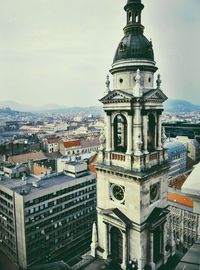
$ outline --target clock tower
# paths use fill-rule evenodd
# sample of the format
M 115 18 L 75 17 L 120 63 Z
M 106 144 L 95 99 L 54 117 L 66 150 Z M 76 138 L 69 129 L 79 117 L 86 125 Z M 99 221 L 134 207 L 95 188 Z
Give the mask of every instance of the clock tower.
M 105 95 L 101 100 L 105 114 L 105 126 L 100 137 L 101 145 L 98 160 L 96 164 L 97 176 L 97 228 L 93 227 L 93 241 L 91 245 L 92 255 L 101 257 L 105 259 L 110 258 L 124 269 L 130 266 L 134 269 L 156 269 L 167 262 L 167 252 L 166 217 L 168 213 L 167 206 L 167 189 L 168 167 L 166 149 L 163 148 L 162 120 L 163 102 L 168 99 L 161 88 L 161 80 L 159 74 L 154 87 L 154 75 L 157 69 L 154 57 L 152 42 L 143 35 L 144 28 L 141 22 L 142 11 L 144 7 L 140 0 L 129 0 L 124 8 L 126 13 L 127 21 L 124 31 L 124 36 L 118 46 L 110 72 L 113 77 L 113 90 L 110 90 L 109 76 L 107 78 Z

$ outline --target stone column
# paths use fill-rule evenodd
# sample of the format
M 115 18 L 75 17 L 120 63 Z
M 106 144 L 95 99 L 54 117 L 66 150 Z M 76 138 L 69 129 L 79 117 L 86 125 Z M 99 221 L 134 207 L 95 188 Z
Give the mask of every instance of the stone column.
M 149 153 L 148 150 L 148 115 L 143 115 L 143 144 L 144 154 L 148 154 Z
M 105 225 L 105 245 L 104 250 L 103 259 L 107 259 L 107 258 L 109 254 L 109 226 L 106 222 Z
M 157 146 L 157 150 L 162 150 L 162 142 L 161 141 L 162 137 L 161 139 L 162 135 L 162 116 L 160 113 L 158 116 L 158 122 L 157 126 L 158 134 L 158 141 L 157 139 L 158 143 Z
M 157 148 L 157 137 L 158 133 L 157 135 L 158 127 L 158 123 L 159 122 L 155 121 L 155 133 L 154 131 L 155 135 L 154 141 L 154 145 L 155 151 Z M 155 118 L 155 120 L 156 120 L 156 119 Z
M 112 132 L 111 119 L 111 115 L 107 114 L 106 121 L 107 127 L 106 142 L 106 151 L 111 151 L 111 146 L 112 148 L 111 144 Z
M 152 268 L 152 270 L 155 270 L 154 255 L 154 233 L 152 232 L 150 232 L 150 264 Z
M 121 268 L 124 270 L 126 270 L 127 264 L 127 239 L 126 232 L 123 232 L 123 258 Z
M 132 115 L 128 115 L 128 127 L 127 142 L 127 153 L 125 153 L 130 155 L 132 154 L 132 150 L 133 134 L 133 130 L 132 119 Z
M 167 227 L 167 223 L 166 221 L 163 225 L 163 247 L 164 261 L 164 265 L 166 263 L 168 259 L 168 255 L 166 250 L 167 240 L 167 234 L 168 228 Z
M 133 122 L 134 132 L 134 154 L 138 156 L 141 156 L 142 154 L 141 150 L 138 147 L 139 144 L 137 143 L 140 143 L 142 139 L 141 132 L 141 127 L 142 125 L 141 110 L 139 102 L 137 105 L 136 103 L 135 109 L 134 107 L 135 111 Z

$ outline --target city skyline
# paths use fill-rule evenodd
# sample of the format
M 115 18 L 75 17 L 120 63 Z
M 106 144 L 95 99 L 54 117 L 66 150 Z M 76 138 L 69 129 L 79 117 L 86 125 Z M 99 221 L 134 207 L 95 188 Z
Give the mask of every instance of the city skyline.
M 61 0 L 57 3 L 50 1 L 32 1 L 27 2 L 23 0 L 16 4 L 10 1 L 0 3 L 2 4 L 0 24 L 0 34 L 1 38 L 0 47 L 0 68 L 1 100 L 12 100 L 19 103 L 41 105 L 54 103 L 64 106 L 84 106 L 99 105 L 97 100 L 102 97 L 105 87 L 105 78 L 111 66 L 117 42 L 118 44 L 122 36 L 122 25 L 125 26 L 126 15 L 122 16 L 121 7 L 126 1 L 121 1 L 116 5 L 113 1 L 103 0 L 99 2 L 90 0 L 75 2 L 68 2 Z M 192 0 L 192 4 L 185 0 L 170 0 L 165 3 L 158 0 L 150 1 L 144 0 L 143 3 L 147 8 L 143 11 L 142 22 L 146 27 L 145 34 L 153 42 L 155 57 L 163 83 L 162 87 L 169 98 L 182 98 L 197 104 L 200 103 L 200 97 L 196 94 L 198 90 L 197 60 L 200 55 L 198 49 L 200 41 L 196 34 L 200 25 L 200 20 L 198 16 L 198 8 L 200 4 L 197 0 Z

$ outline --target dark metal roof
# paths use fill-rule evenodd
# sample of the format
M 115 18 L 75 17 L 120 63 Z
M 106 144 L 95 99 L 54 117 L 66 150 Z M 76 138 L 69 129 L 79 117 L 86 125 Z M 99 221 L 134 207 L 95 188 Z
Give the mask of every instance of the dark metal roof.
M 184 269 L 189 270 L 199 270 L 200 268 L 200 243 L 198 240 L 191 248 L 187 253 L 181 260 L 181 262 L 180 262 L 175 270 L 180 270 Z
M 161 208 L 158 207 L 154 208 L 154 209 L 150 215 L 147 220 L 149 222 L 147 223 L 154 224 L 159 220 L 165 217 L 166 217 L 166 216 L 169 212 L 169 210 L 165 208 Z
M 132 31 L 127 33 L 123 38 L 119 44 L 117 49 L 115 55 L 113 62 L 119 61 L 121 60 L 134 59 L 149 60 L 154 61 L 154 54 L 152 44 L 141 32 L 141 31 L 134 30 Z
M 114 208 L 112 211 L 115 215 L 127 225 L 130 225 L 132 223 L 128 217 L 121 212 L 118 208 Z

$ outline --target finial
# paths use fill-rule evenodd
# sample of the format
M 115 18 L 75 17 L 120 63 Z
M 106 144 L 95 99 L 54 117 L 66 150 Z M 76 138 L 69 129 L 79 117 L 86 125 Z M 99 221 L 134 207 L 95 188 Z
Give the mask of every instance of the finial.
M 162 83 L 160 74 L 158 74 L 156 82 L 157 84 L 157 89 L 160 89 L 161 83 Z
M 139 69 L 138 69 L 136 73 L 135 79 L 136 83 L 135 87 L 133 89 L 133 96 L 137 97 L 141 97 L 142 92 L 141 85 L 141 73 Z
M 110 91 L 110 84 L 109 75 L 107 75 L 106 78 L 106 84 L 105 82 L 106 86 L 106 89 L 105 94 L 108 94 Z
M 135 79 L 136 80 L 136 84 L 140 85 L 141 78 L 140 71 L 141 70 L 137 69 L 137 73 Z
M 104 150 L 105 148 L 106 137 L 105 136 L 104 128 L 102 128 L 100 134 L 99 140 L 100 142 L 100 150 Z

